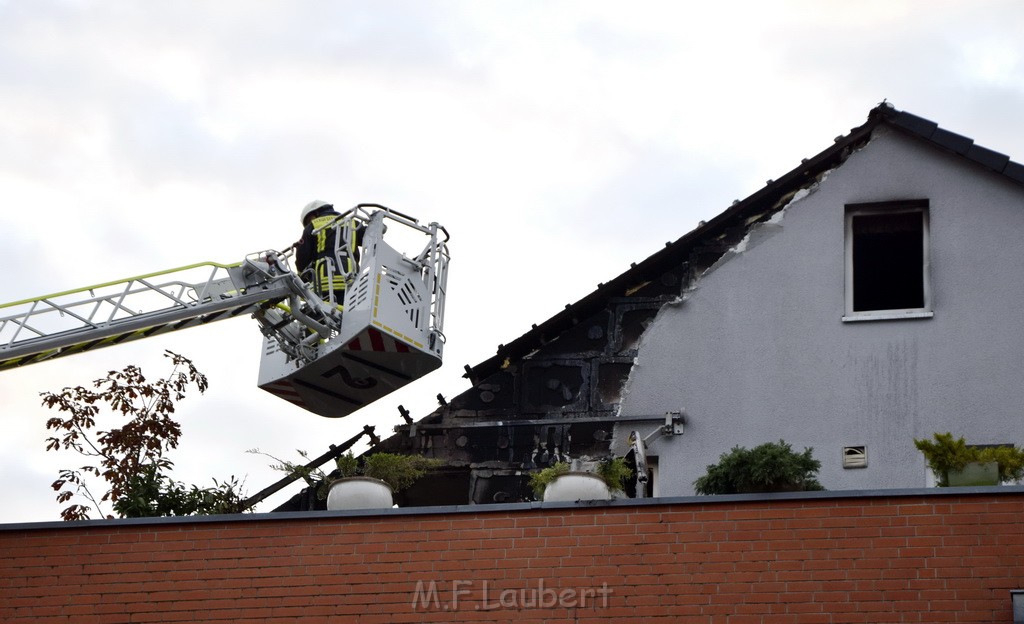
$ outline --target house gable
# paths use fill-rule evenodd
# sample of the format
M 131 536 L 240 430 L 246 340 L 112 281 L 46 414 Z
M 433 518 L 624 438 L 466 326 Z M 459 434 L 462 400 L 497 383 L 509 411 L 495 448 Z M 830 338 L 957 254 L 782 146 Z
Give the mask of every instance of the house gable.
M 972 443 L 1020 443 L 1021 420 L 1016 408 L 1024 399 L 1024 390 L 1018 382 L 1024 366 L 1024 335 L 1017 331 L 1024 294 L 1024 257 L 1016 251 L 1024 234 L 1024 188 L 906 133 L 882 127 L 842 165 L 764 224 L 753 227 L 745 245 L 695 281 L 683 304 L 665 308 L 644 336 L 621 408 L 623 415 L 685 409 L 687 416 L 686 436 L 652 439 L 650 450 L 665 475 L 660 492 L 666 495 L 692 494 L 692 482 L 734 445 L 750 447 L 782 438 L 798 448 L 813 447 L 822 464 L 820 481 L 829 489 L 925 487 L 927 474 L 912 441 L 941 430 L 967 436 Z M 846 210 L 851 206 L 879 206 L 880 214 L 906 206 L 926 206 L 929 267 L 934 313 L 865 322 L 844 320 Z M 863 469 L 844 469 L 842 460 L 845 447 L 867 447 L 868 465 Z

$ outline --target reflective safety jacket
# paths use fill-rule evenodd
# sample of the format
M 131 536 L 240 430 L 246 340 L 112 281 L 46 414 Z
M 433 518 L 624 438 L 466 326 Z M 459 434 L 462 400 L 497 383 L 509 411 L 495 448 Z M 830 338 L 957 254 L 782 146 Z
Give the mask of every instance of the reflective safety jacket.
M 296 265 L 303 278 L 309 281 L 320 296 L 327 299 L 333 291 L 335 303 L 343 304 L 347 276 L 352 274 L 357 268 L 359 257 L 358 247 L 362 244 L 363 224 L 351 218 L 341 219 L 337 212 L 328 212 L 314 218 L 305 226 L 301 238 L 296 244 Z M 348 240 L 340 240 L 342 234 L 347 234 Z

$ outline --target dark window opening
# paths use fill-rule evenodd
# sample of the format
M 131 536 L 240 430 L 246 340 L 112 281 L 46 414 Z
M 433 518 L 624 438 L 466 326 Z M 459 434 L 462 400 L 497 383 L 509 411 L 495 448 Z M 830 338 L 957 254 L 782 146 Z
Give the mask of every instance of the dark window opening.
M 926 214 L 925 210 L 883 211 L 850 215 L 852 312 L 863 312 L 887 310 L 923 309 L 927 307 L 925 254 Z
M 638 310 L 632 310 L 623 312 L 619 321 L 620 329 L 619 345 L 617 351 L 618 354 L 624 354 L 636 349 L 641 337 L 646 330 L 657 311 L 652 309 L 642 309 Z
M 632 365 L 627 363 L 601 363 L 599 368 L 598 379 L 598 397 L 600 402 L 607 405 L 612 404 L 616 404 L 620 402 L 623 388 L 627 380 Z

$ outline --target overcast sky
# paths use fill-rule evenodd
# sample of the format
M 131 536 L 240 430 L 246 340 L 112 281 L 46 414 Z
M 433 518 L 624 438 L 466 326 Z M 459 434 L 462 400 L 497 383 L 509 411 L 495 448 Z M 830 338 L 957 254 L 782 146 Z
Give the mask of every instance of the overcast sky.
M 211 477 L 244 476 L 250 494 L 282 476 L 245 450 L 256 447 L 289 459 L 301 448 L 315 455 L 371 423 L 384 435 L 399 421 L 399 403 L 421 418 L 436 408 L 435 394 L 454 396 L 469 387 L 462 371 L 613 277 L 832 143 L 833 138 L 864 122 L 868 111 L 884 99 L 1020 161 L 1024 159 L 1024 4 L 1017 2 L 825 2 L 375 1 L 357 2 L 0 0 L 0 303 L 209 260 L 228 263 L 265 248 L 282 249 L 299 237 L 299 208 L 316 197 L 344 207 L 372 201 L 447 227 L 453 237 L 444 368 L 343 420 L 324 420 L 256 388 L 261 338 L 255 320 L 239 319 L 0 374 L 0 523 L 59 519 L 51 484 L 59 467 L 80 465 L 79 458 L 44 451 L 46 411 L 38 393 L 85 383 L 132 362 L 154 375 L 165 371 L 164 348 L 192 358 L 210 380 L 210 390 L 180 404 L 184 444 L 172 454 L 178 479 L 209 486 Z M 297 490 L 295 486 L 260 508 L 266 511 Z

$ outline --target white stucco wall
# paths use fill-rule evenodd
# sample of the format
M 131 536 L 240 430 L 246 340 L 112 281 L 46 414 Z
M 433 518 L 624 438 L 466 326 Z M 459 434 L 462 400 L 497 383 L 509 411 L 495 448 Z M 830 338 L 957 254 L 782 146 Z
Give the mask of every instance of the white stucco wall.
M 659 456 L 659 495 L 692 495 L 692 482 L 731 447 L 784 439 L 798 450 L 810 445 L 823 464 L 819 478 L 829 490 L 925 486 L 927 470 L 911 439 L 946 430 L 966 436 L 969 443 L 1024 443 L 1024 189 L 923 143 L 890 131 L 879 135 L 830 174 L 812 193 L 790 204 L 780 218 L 756 231 L 749 245 L 700 278 L 683 303 L 665 308 L 644 334 L 621 407 L 622 415 L 656 414 L 681 409 L 688 415 L 685 435 L 651 440 L 649 454 Z M 929 319 L 844 323 L 844 208 L 845 204 L 920 198 L 930 199 L 931 276 L 934 317 Z M 869 464 L 866 469 L 842 469 L 842 447 L 866 445 Z

